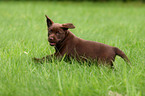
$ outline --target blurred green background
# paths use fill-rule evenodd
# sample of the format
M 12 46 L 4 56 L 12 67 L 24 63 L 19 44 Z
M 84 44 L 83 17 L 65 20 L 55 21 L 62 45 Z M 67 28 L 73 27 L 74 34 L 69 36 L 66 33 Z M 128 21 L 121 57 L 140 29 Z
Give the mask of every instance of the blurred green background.
M 119 1 L 126 2 L 137 1 L 141 2 L 145 2 L 145 0 L 0 0 L 1 1 L 87 1 L 100 2 L 105 2 L 114 1 L 118 2 Z

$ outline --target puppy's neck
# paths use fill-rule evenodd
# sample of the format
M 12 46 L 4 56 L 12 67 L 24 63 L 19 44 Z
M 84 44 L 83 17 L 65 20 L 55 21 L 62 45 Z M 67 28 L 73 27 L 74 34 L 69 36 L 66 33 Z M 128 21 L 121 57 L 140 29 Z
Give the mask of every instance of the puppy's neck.
M 75 36 L 71 31 L 67 30 L 66 34 L 63 40 L 56 45 L 55 48 L 55 49 L 60 50 L 66 46 L 66 44 L 67 46 L 69 42 L 71 45 L 71 40 L 72 42 L 73 38 L 75 38 Z

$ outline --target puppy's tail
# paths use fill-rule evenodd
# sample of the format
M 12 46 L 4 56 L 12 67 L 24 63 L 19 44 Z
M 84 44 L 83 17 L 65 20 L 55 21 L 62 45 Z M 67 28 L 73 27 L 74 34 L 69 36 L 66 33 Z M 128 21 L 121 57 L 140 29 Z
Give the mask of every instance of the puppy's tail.
M 130 61 L 123 51 L 122 51 L 118 48 L 114 47 L 116 55 L 117 55 L 123 58 L 125 62 L 126 61 L 128 63 L 130 63 Z

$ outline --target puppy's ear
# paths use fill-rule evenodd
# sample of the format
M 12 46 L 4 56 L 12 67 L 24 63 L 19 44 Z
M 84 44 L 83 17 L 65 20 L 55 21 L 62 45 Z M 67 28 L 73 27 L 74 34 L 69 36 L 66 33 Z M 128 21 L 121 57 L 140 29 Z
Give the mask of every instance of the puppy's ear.
M 48 28 L 54 23 L 46 14 L 45 17 L 46 15 L 46 20 Z
M 60 28 L 69 29 L 74 29 L 76 27 L 71 23 L 66 23 L 61 25 L 63 26 Z

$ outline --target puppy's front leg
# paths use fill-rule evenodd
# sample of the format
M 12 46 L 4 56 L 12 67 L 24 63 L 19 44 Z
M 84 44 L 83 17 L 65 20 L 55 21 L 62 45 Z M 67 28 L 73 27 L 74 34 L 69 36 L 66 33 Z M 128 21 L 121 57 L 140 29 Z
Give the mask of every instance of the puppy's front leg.
M 37 57 L 32 58 L 35 62 L 40 63 L 44 63 L 45 59 L 47 61 L 52 61 L 52 58 L 54 58 L 54 54 L 50 55 L 48 55 L 42 58 L 35 58 Z
M 44 63 L 45 59 L 47 61 L 52 61 L 53 58 L 56 58 L 57 59 L 62 57 L 63 56 L 59 54 L 61 53 L 54 53 L 56 54 L 48 55 L 42 58 L 38 58 L 34 57 L 33 60 L 38 63 Z

